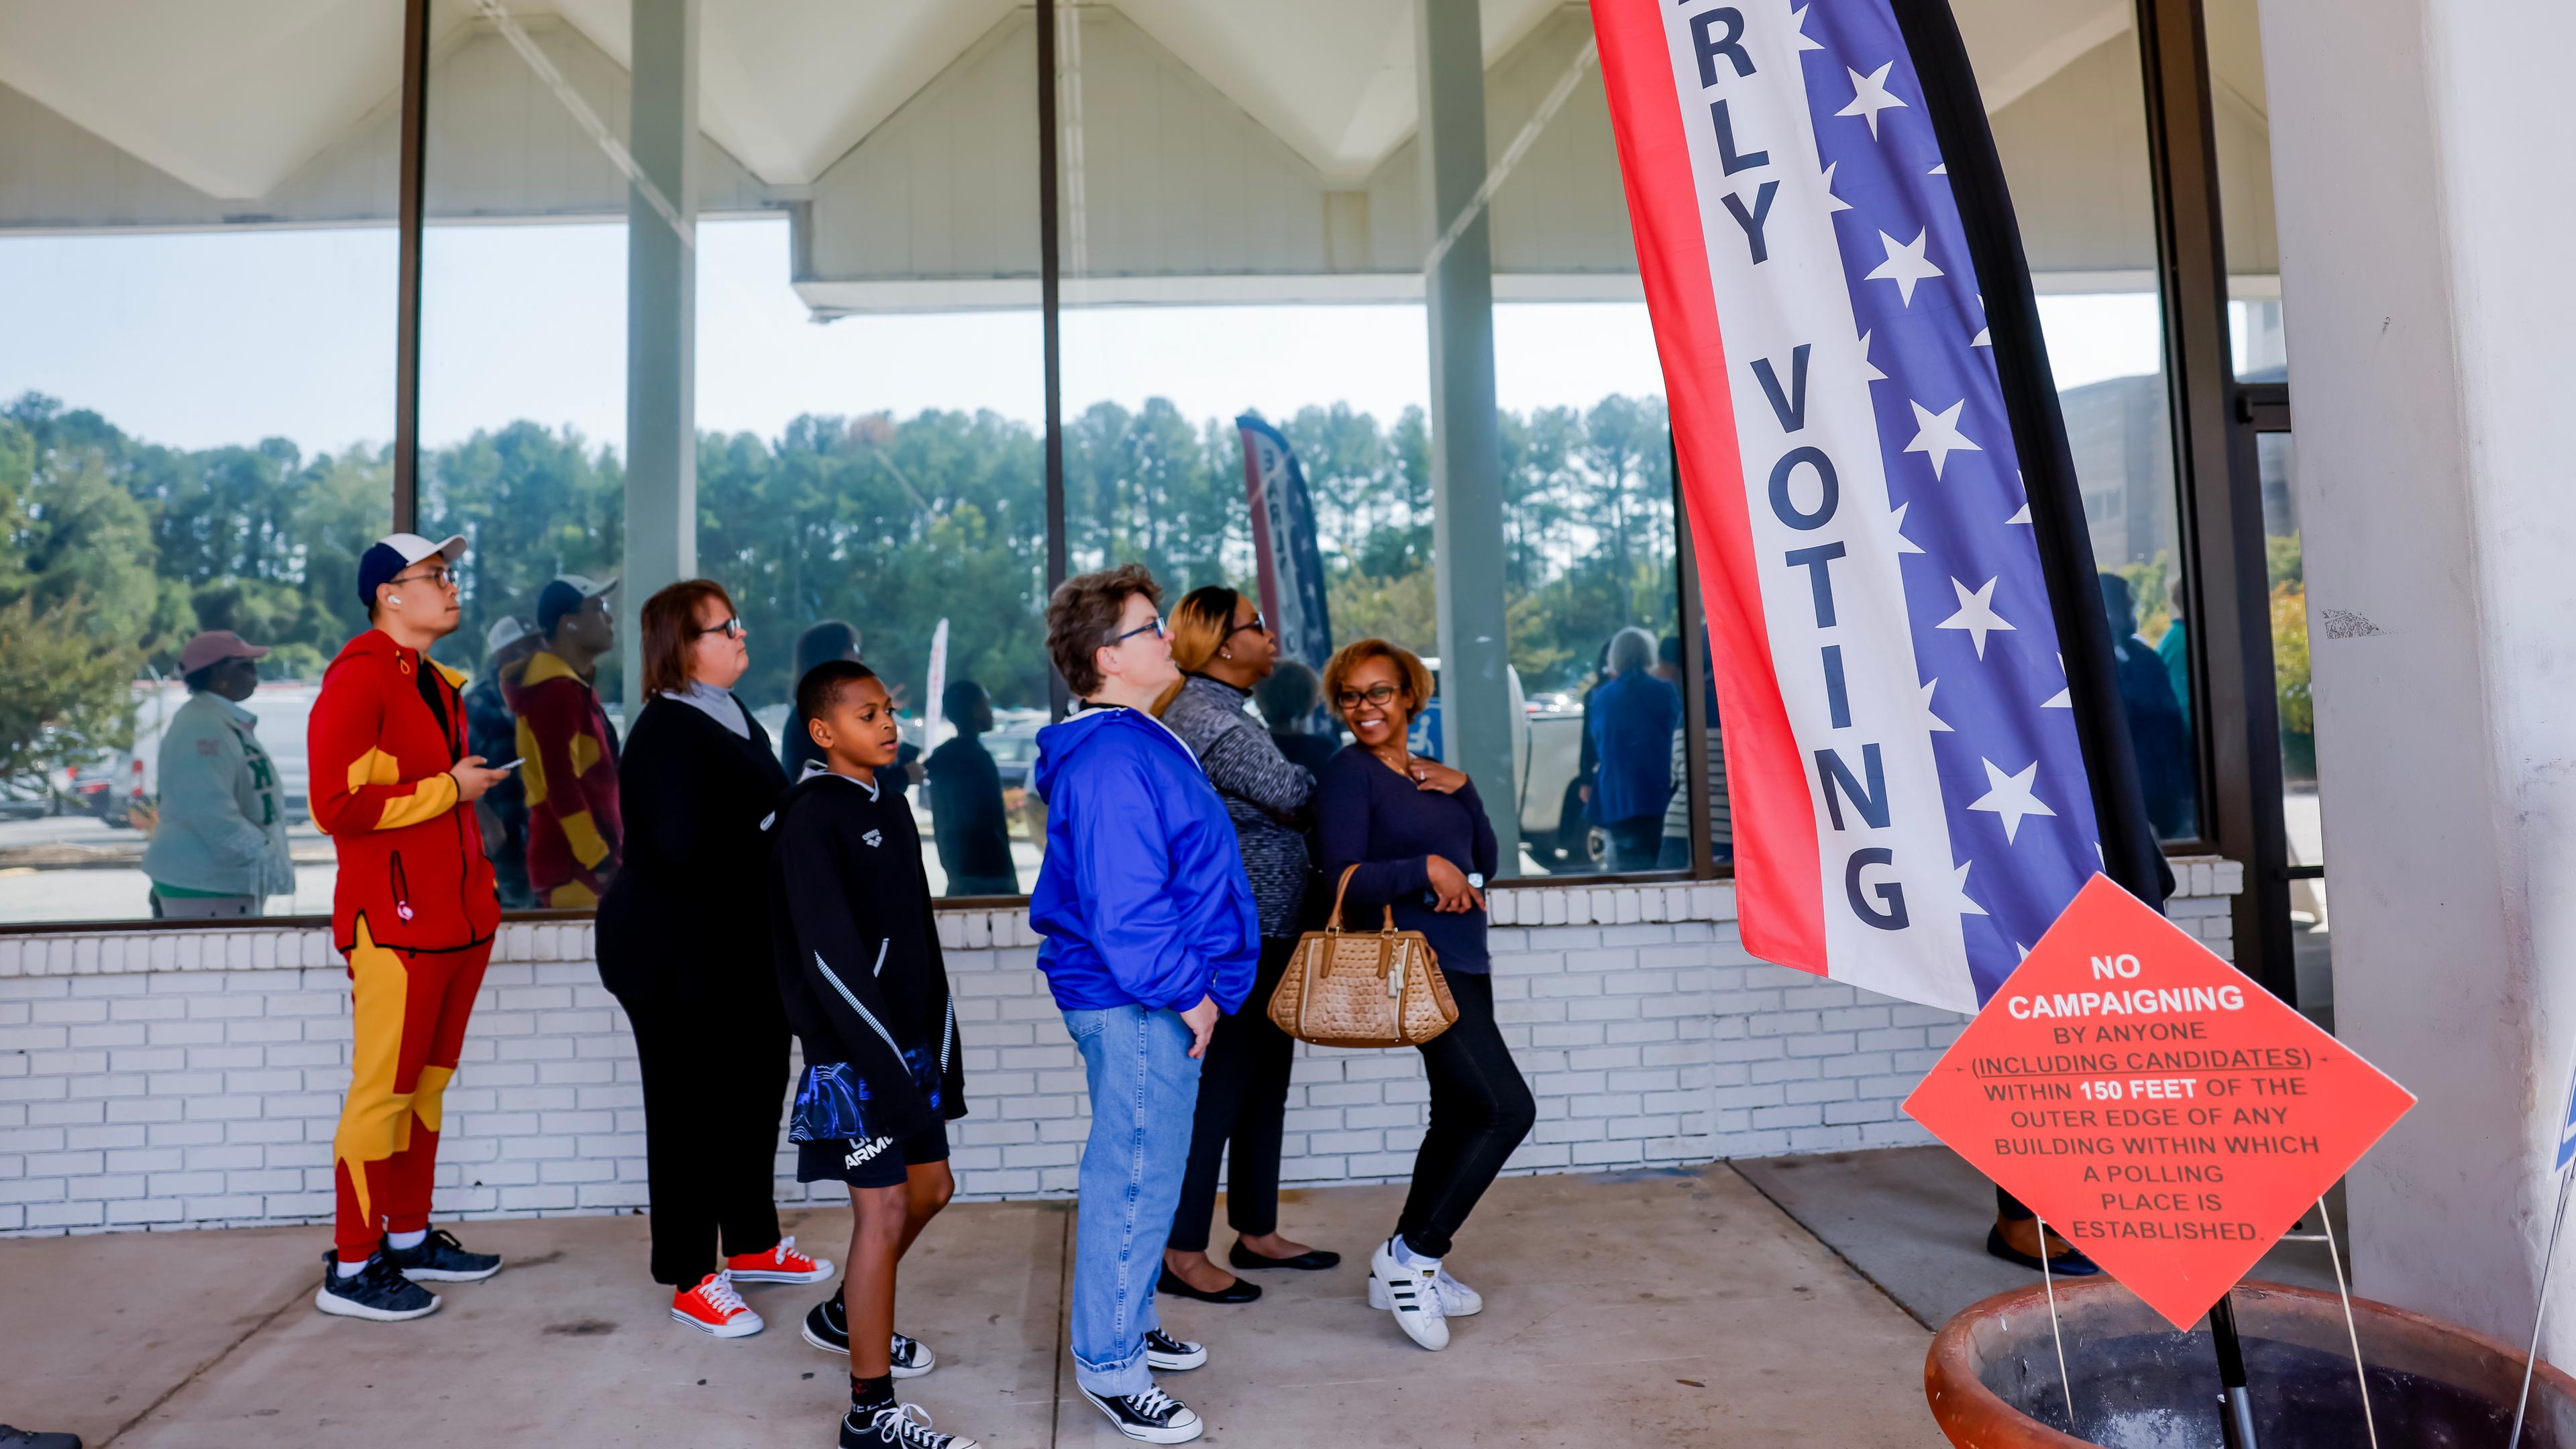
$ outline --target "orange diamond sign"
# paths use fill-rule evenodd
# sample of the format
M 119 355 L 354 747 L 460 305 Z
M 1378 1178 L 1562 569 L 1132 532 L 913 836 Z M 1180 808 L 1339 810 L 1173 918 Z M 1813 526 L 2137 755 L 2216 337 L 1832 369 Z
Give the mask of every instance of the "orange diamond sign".
M 2095 874 L 1906 1102 L 1905 1111 L 2027 1206 L 2177 1327 L 2188 1330 L 2414 1102 L 2413 1095 L 2104 875 Z

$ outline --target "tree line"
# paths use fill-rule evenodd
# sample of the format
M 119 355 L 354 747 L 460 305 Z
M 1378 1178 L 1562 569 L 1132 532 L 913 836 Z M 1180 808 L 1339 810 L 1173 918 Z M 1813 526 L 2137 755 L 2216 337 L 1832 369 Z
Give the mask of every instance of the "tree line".
M 365 620 L 354 593 L 357 554 L 390 527 L 391 447 L 306 455 L 287 440 L 183 450 L 133 437 L 98 415 L 31 392 L 0 408 L 0 776 L 86 759 L 127 739 L 130 681 L 171 671 L 179 644 L 199 629 L 228 628 L 277 651 L 263 664 L 269 677 L 312 679 Z M 914 415 L 799 416 L 776 437 L 709 433 L 699 439 L 698 568 L 727 586 L 754 635 L 753 670 L 739 689 L 757 703 L 786 698 L 796 633 L 825 618 L 856 623 L 869 659 L 896 682 L 921 680 L 936 619 L 951 620 L 950 677 L 977 679 L 1004 707 L 1045 705 L 1043 443 L 1033 426 L 994 413 L 930 410 Z M 1530 691 L 1580 687 L 1611 632 L 1634 623 L 1669 634 L 1678 615 L 1671 482 L 1663 400 L 1612 395 L 1593 405 L 1502 414 L 1507 598 L 1511 653 Z M 542 583 L 561 572 L 601 578 L 621 572 L 624 474 L 617 451 L 572 432 L 521 420 L 421 454 L 421 532 L 466 535 L 472 546 L 459 571 L 465 624 L 438 652 L 453 665 L 477 669 L 485 629 L 505 614 L 528 618 Z M 1250 588 L 1254 571 L 1239 438 L 1230 418 L 1194 419 L 1159 397 L 1136 409 L 1099 402 L 1066 421 L 1067 549 L 1076 570 L 1135 558 L 1177 592 L 1214 581 Z M 1336 638 L 1380 633 L 1428 652 L 1436 643 L 1429 432 L 1419 408 L 1386 421 L 1337 403 L 1274 420 L 1295 447 L 1314 495 Z M 600 683 L 612 699 L 620 690 L 611 659 Z M 641 600 L 620 598 L 621 628 Z

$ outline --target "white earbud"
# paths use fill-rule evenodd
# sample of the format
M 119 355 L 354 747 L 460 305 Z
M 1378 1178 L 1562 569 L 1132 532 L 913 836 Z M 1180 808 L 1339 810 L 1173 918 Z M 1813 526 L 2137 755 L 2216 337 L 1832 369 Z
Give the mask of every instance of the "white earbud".
M 385 600 L 390 604 L 399 604 L 402 602 L 398 596 L 387 595 Z

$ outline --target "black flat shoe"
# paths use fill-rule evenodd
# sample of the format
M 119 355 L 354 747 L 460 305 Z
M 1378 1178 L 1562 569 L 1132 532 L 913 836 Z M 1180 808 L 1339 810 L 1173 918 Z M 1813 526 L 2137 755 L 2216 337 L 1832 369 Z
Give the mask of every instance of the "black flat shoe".
M 1228 1288 L 1214 1292 L 1199 1290 L 1166 1267 L 1161 1271 L 1157 1293 L 1217 1304 L 1242 1304 L 1257 1300 L 1263 1293 L 1262 1287 L 1238 1279 Z
M 2049 1257 L 2045 1265 L 2046 1271 L 2055 1276 L 2081 1277 L 2097 1275 L 2102 1270 L 2080 1251 L 2070 1248 L 2067 1252 Z M 2035 1272 L 2041 1271 L 2043 1264 L 2039 1258 L 2013 1248 L 1998 1229 L 1991 1228 L 1985 1250 L 1992 1256 Z
M 1229 1264 L 1237 1270 L 1286 1269 L 1304 1271 L 1321 1271 L 1336 1267 L 1342 1259 L 1338 1253 L 1326 1250 L 1311 1250 L 1289 1258 L 1274 1258 L 1251 1251 L 1238 1241 L 1229 1249 Z

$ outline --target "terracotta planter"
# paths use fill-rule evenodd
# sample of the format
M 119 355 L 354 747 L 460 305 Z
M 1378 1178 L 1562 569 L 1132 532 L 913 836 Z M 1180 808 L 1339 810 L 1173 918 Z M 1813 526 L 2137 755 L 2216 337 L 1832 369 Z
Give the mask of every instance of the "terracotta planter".
M 2182 1336 L 2114 1281 L 2094 1279 L 2057 1285 L 2057 1304 L 2077 1413 L 2070 1436 L 2044 1288 L 2037 1284 L 1982 1301 L 1957 1315 L 1936 1336 L 1925 1369 L 1927 1399 L 1946 1437 L 1962 1449 L 2214 1449 L 2220 1442 L 2217 1369 L 2207 1331 Z M 2455 1325 L 2356 1296 L 2352 1305 L 2370 1381 L 2371 1407 L 2382 1446 L 2501 1446 L 2509 1429 L 2525 1357 L 2520 1350 Z M 2249 1280 L 2235 1292 L 2260 1449 L 2351 1449 L 2366 1442 L 2341 1302 L 2332 1294 Z M 2576 1449 L 2576 1380 L 2543 1362 L 2536 1377 L 2522 1443 L 2532 1449 Z

